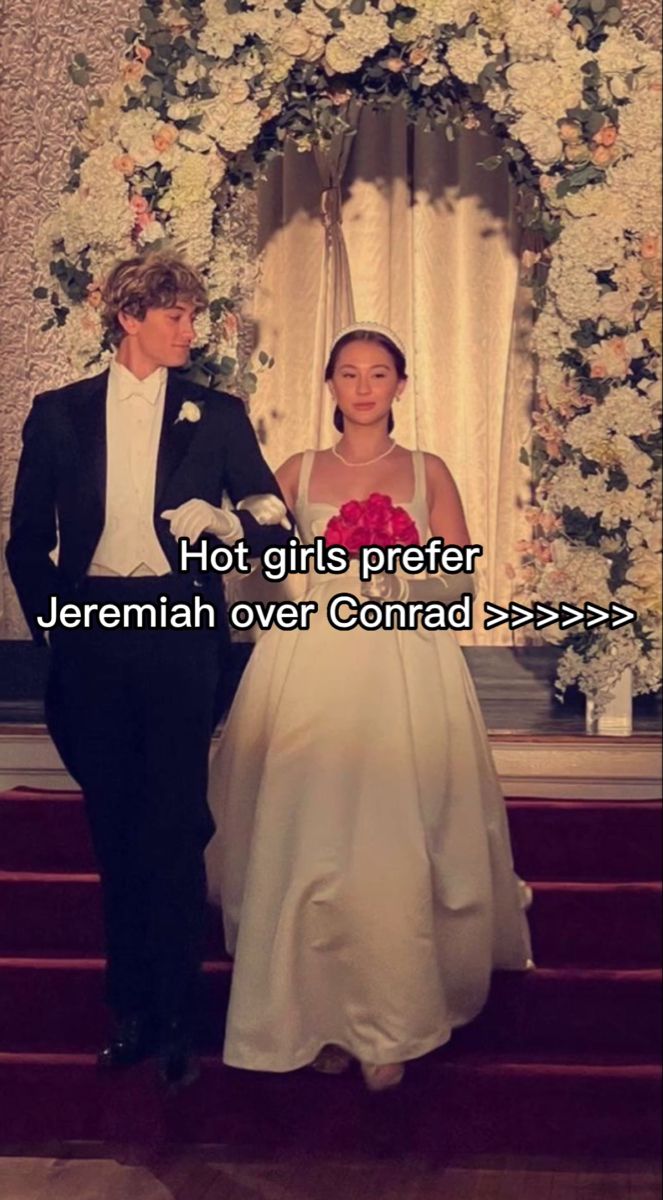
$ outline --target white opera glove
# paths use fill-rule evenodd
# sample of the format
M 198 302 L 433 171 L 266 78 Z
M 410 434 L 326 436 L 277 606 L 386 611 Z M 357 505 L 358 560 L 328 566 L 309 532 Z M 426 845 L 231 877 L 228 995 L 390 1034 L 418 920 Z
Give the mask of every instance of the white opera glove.
M 291 530 L 291 523 L 288 519 L 286 506 L 278 497 L 272 494 L 256 494 L 244 498 L 236 505 L 237 511 L 246 511 L 261 525 L 279 525 L 287 530 Z
M 406 579 L 400 574 L 379 573 L 371 580 L 361 584 L 361 596 L 367 599 L 378 600 L 390 600 L 451 603 L 459 600 L 463 594 L 469 592 L 474 596 L 476 589 L 474 576 L 466 572 L 451 574 L 441 572 L 423 576 L 413 575 Z
M 161 517 L 170 521 L 170 531 L 176 539 L 187 538 L 190 543 L 195 543 L 204 532 L 210 533 L 230 546 L 243 537 L 243 528 L 235 512 L 215 507 L 202 499 L 191 499 L 175 509 L 163 510 Z

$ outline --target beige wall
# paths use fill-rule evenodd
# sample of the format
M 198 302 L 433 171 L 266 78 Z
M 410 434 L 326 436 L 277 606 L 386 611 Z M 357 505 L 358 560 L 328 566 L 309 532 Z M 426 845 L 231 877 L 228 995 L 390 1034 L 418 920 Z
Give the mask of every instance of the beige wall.
M 77 52 L 84 52 L 95 68 L 94 82 L 100 89 L 114 78 L 123 45 L 123 29 L 134 20 L 139 5 L 128 0 L 71 0 L 65 5 L 58 0 L 35 0 L 32 6 L 11 1 L 5 7 L 2 37 L 2 81 L 0 85 L 0 125 L 2 132 L 0 243 L 2 290 L 2 321 L 0 325 L 0 548 L 4 548 L 22 427 L 33 393 L 66 380 L 68 371 L 55 334 L 40 333 L 45 306 L 33 300 L 33 238 L 39 222 L 55 207 L 60 189 L 68 176 L 68 162 L 76 119 L 85 111 L 84 92 L 69 81 L 67 66 Z M 4 552 L 0 574 L 0 638 L 25 637 L 25 628 L 4 564 Z

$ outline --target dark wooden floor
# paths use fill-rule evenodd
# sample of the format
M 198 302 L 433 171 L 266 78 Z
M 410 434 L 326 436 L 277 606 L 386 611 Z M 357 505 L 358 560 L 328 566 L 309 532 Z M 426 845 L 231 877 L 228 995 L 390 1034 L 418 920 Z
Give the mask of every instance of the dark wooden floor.
M 439 1165 L 417 1160 L 361 1161 L 296 1159 L 287 1161 L 261 1160 L 259 1156 L 229 1154 L 220 1147 L 149 1155 L 123 1147 L 50 1147 L 41 1158 L 19 1156 L 18 1151 L 0 1158 L 0 1194 L 7 1200 L 125 1200 L 661 1200 L 661 1179 L 656 1163 L 627 1160 L 608 1162 L 508 1158 L 465 1160 Z

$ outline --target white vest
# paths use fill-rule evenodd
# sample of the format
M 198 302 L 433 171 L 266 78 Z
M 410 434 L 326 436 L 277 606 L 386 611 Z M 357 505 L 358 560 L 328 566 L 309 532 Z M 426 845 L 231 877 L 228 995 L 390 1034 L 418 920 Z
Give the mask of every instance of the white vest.
M 167 373 L 166 368 L 159 368 L 143 381 L 139 380 L 125 367 L 113 360 L 109 374 L 106 401 L 107 468 L 105 523 L 88 572 L 92 575 L 162 575 L 170 572 L 170 565 L 157 537 L 153 520 L 157 457 L 163 419 Z

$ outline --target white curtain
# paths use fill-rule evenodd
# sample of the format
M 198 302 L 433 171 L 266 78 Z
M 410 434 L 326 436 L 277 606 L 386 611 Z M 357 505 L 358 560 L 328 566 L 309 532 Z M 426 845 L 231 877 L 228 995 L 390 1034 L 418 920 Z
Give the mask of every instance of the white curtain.
M 518 285 L 518 230 L 513 193 L 505 171 L 488 172 L 477 164 L 500 149 L 492 139 L 467 130 L 452 144 L 441 131 L 429 134 L 409 128 L 399 108 L 387 115 L 362 110 L 356 137 L 334 148 L 321 181 L 320 158 L 289 148 L 260 189 L 258 201 L 263 270 L 253 309 L 259 346 L 275 357 L 275 368 L 263 374 L 250 411 L 263 436 L 265 454 L 273 468 L 298 449 L 328 447 L 334 439 L 331 412 L 321 381 L 331 328 L 353 301 L 357 318 L 389 324 L 404 340 L 408 349 L 409 382 L 401 403 L 395 406 L 396 435 L 402 444 L 435 452 L 445 458 L 460 488 L 473 540 L 483 546 L 480 602 L 509 603 L 510 589 L 504 566 L 515 559 L 514 543 L 525 534 L 521 505 L 527 500 L 526 474 L 518 462 L 519 447 L 528 438 L 532 377 L 527 340 L 529 297 Z M 342 281 L 342 247 L 333 249 L 321 212 L 321 193 L 342 178 L 342 228 L 351 278 L 351 292 Z M 476 629 L 460 638 L 467 643 L 511 644 L 513 636 L 505 626 L 486 634 L 479 618 Z

